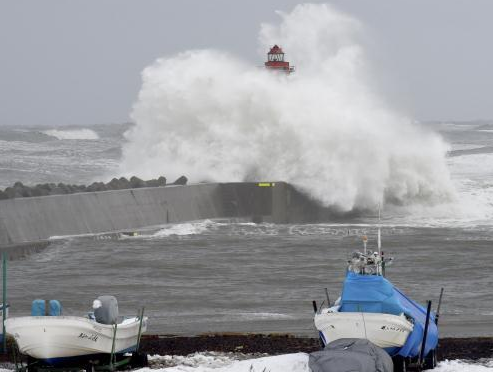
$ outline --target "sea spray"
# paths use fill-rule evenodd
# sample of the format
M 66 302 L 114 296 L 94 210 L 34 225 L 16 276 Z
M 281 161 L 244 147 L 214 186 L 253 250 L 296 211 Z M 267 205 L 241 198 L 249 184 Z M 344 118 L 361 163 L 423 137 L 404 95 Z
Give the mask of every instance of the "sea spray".
M 345 211 L 362 208 L 374 208 L 377 203 L 388 202 L 401 205 L 441 202 L 451 197 L 452 189 L 445 159 L 446 146 L 439 136 L 392 111 L 372 89 L 363 48 L 359 40 L 363 27 L 359 22 L 327 5 L 297 5 L 291 13 L 279 13 L 281 21 L 278 25 L 262 24 L 259 38 L 261 49 L 265 51 L 274 44 L 280 44 L 298 70 L 290 75 L 274 73 L 247 63 L 227 53 L 213 50 L 194 50 L 159 59 L 142 72 L 143 84 L 131 115 L 136 125 L 126 133 L 127 142 L 123 147 L 122 173 L 148 177 L 166 173 L 172 179 L 184 173 L 193 181 L 209 180 L 214 181 L 282 180 L 292 183 L 326 205 Z

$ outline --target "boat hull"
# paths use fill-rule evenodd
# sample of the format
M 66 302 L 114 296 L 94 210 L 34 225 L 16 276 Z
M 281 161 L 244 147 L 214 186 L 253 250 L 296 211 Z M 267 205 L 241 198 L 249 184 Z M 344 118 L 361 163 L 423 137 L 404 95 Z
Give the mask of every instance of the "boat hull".
M 379 347 L 386 349 L 401 347 L 405 344 L 407 339 L 413 328 L 413 324 L 406 319 L 404 315 L 396 315 L 377 313 L 349 312 L 323 312 L 315 315 L 315 326 L 318 329 L 325 344 L 339 339 L 348 338 L 354 338 L 367 339 Z
M 16 340 L 20 352 L 34 358 L 50 362 L 96 354 L 111 354 L 115 326 L 102 324 L 88 319 L 79 317 L 59 316 L 51 317 L 41 316 L 39 317 L 25 317 L 11 318 L 6 321 L 6 332 Z M 118 325 L 115 340 L 115 353 L 122 353 L 135 350 L 138 341 L 139 329 L 139 318 L 133 318 Z M 147 317 L 142 320 L 142 333 L 147 329 Z

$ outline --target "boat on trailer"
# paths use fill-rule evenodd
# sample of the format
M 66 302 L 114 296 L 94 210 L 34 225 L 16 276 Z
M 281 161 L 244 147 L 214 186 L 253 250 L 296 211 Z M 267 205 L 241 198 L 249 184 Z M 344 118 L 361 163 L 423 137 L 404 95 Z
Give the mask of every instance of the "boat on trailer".
M 7 318 L 5 324 L 6 332 L 15 339 L 20 354 L 27 355 L 29 359 L 27 370 L 35 370 L 42 367 L 50 367 L 85 366 L 92 370 L 94 366 L 108 364 L 113 369 L 141 357 L 138 352 L 141 335 L 147 328 L 148 318 L 143 316 L 143 309 L 137 317 L 121 318 L 118 314 L 118 310 L 114 311 L 106 307 L 104 301 L 112 296 L 101 296 L 94 302 L 97 306 L 94 313 L 90 313 L 87 317 L 51 315 L 46 310 L 46 315 Z M 146 364 L 141 359 L 138 364 Z M 103 317 L 97 315 L 98 310 Z M 128 353 L 134 353 L 133 358 Z M 116 303 L 116 299 L 111 302 Z M 128 354 L 128 358 L 123 357 Z
M 113 348 L 115 354 L 119 354 L 136 351 L 140 321 L 138 317 L 127 319 L 116 325 L 100 324 L 87 318 L 71 316 L 65 316 L 47 317 L 41 316 L 39 317 L 23 317 L 11 318 L 6 321 L 6 327 L 8 334 L 12 335 L 16 341 L 20 352 L 31 357 L 45 362 L 51 365 L 58 365 L 71 358 L 85 357 L 97 354 L 110 354 Z M 146 330 L 147 319 L 143 319 L 142 326 L 142 331 Z M 113 339 L 116 340 L 113 347 Z
M 346 338 L 367 339 L 377 346 L 386 349 L 394 348 L 403 346 L 413 329 L 413 323 L 406 318 L 404 314 L 398 315 L 375 313 L 353 312 L 341 312 L 337 309 L 325 309 L 315 315 L 315 324 L 325 345 L 330 341 Z
M 437 313 L 431 311 L 431 300 L 426 308 L 412 300 L 385 278 L 385 268 L 392 259 L 386 258 L 381 250 L 380 227 L 378 233 L 378 250 L 374 252 L 367 249 L 367 238 L 363 237 L 364 252 L 354 252 L 349 260 L 341 295 L 332 305 L 326 289 L 326 301 L 319 307 L 313 302 L 315 314 L 314 319 L 315 326 L 319 333 L 320 340 L 324 347 L 335 340 L 346 339 L 366 339 L 383 349 L 393 358 L 395 371 L 404 371 L 413 367 L 417 369 L 426 368 L 433 368 L 436 364 L 436 350 L 438 342 L 438 316 L 443 289 L 441 293 Z

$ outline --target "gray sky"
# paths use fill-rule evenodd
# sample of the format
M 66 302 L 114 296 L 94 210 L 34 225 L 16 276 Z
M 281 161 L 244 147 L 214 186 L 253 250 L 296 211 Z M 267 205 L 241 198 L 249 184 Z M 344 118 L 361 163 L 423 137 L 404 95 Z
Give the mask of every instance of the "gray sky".
M 284 0 L 122 0 L 0 0 L 0 125 L 80 125 L 129 121 L 128 115 L 140 87 L 140 71 L 159 57 L 194 48 L 217 48 L 227 50 L 259 65 L 263 60 L 258 54 L 257 37 L 260 23 L 276 21 L 275 9 L 290 11 L 300 1 Z M 356 17 L 368 27 L 371 44 L 367 50 L 375 68 L 380 88 L 393 104 L 418 120 L 441 119 L 473 120 L 493 118 L 492 92 L 493 88 L 493 49 L 490 42 L 493 32 L 493 0 L 332 0 L 327 2 Z

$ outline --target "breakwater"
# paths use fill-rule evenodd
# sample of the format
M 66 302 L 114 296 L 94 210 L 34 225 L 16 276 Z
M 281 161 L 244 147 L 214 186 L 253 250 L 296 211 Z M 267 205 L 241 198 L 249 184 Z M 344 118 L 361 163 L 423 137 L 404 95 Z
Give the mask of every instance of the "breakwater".
M 0 200 L 0 248 L 7 247 L 36 246 L 54 236 L 60 236 L 119 232 L 172 223 L 205 219 L 224 218 L 237 218 L 246 219 L 256 222 L 268 222 L 281 223 L 314 221 L 329 217 L 329 211 L 321 207 L 315 202 L 285 182 L 264 183 L 245 182 L 241 183 L 211 183 L 141 188 L 19 198 Z

